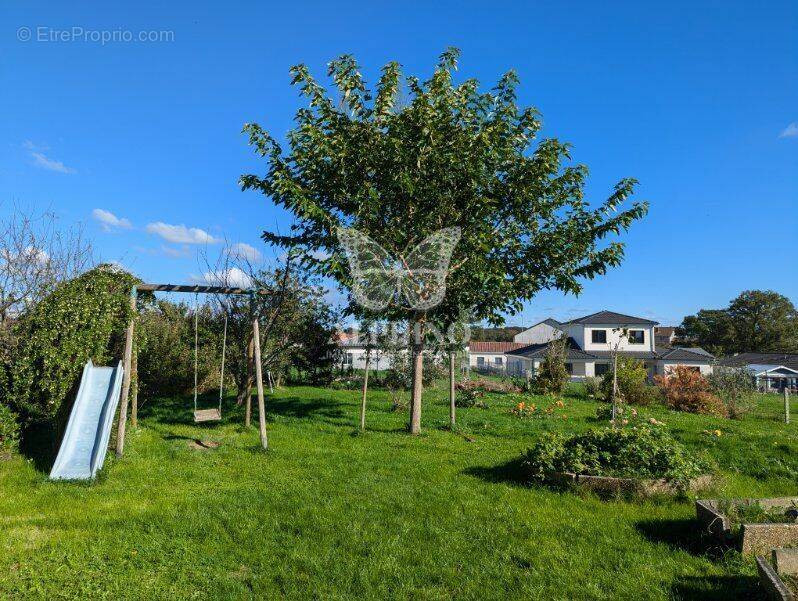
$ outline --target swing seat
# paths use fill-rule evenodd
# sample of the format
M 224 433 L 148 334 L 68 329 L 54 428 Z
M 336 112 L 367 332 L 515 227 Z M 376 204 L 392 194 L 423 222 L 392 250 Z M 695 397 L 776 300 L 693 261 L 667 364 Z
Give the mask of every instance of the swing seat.
M 213 421 L 221 421 L 221 414 L 220 410 L 216 408 L 210 409 L 194 410 L 194 419 L 195 423 L 199 423 Z

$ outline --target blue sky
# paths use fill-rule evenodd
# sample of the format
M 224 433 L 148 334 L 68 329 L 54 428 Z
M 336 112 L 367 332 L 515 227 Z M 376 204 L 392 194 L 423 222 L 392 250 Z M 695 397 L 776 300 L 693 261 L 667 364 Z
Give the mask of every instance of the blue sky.
M 492 86 L 502 72 L 515 67 L 521 78 L 519 101 L 543 112 L 544 134 L 572 142 L 574 160 L 590 166 L 589 199 L 604 200 L 617 180 L 628 175 L 641 181 L 637 198 L 651 202 L 651 212 L 627 237 L 626 262 L 606 277 L 587 283 L 580 298 L 545 292 L 507 322 L 528 324 L 548 316 L 564 319 L 605 308 L 673 323 L 702 307 L 722 307 L 743 289 L 772 288 L 798 302 L 798 269 L 795 262 L 798 216 L 798 7 L 797 2 L 573 3 L 541 2 L 497 6 L 482 2 L 240 3 L 51 3 L 7 0 L 0 9 L 0 212 L 12 202 L 56 211 L 64 223 L 83 222 L 103 259 L 119 261 L 147 280 L 183 282 L 201 273 L 196 250 L 217 239 L 250 245 L 269 255 L 258 238 L 263 229 L 287 223 L 285 215 L 261 195 L 239 191 L 238 175 L 263 169 L 240 133 L 243 122 L 256 121 L 280 137 L 289 127 L 300 100 L 289 84 L 288 67 L 303 61 L 321 78 L 328 60 L 344 52 L 354 53 L 371 82 L 386 61 L 399 60 L 407 73 L 426 76 L 445 46 L 461 47 L 460 73 Z M 102 30 L 117 36 L 166 31 L 164 42 L 99 41 Z

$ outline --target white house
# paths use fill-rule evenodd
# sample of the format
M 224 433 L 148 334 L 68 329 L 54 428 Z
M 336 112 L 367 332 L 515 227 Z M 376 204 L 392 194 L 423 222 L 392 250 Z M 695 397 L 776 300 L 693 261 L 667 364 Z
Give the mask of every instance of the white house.
M 558 338 L 563 333 L 562 326 L 558 321 L 548 318 L 515 335 L 513 340 L 517 343 L 522 343 L 526 345 L 533 344 L 543 344 Z
M 688 366 L 704 374 L 711 373 L 714 356 L 699 348 L 683 348 L 657 347 L 655 343 L 655 321 L 608 311 L 602 311 L 559 324 L 559 329 L 567 339 L 567 368 L 574 379 L 603 375 L 609 371 L 613 353 L 616 348 L 619 356 L 632 357 L 641 360 L 651 376 L 668 374 L 680 365 Z M 507 352 L 508 365 L 517 366 L 519 373 L 535 373 L 546 354 L 548 341 L 532 344 Z M 544 334 L 537 324 L 529 330 L 537 330 L 536 335 Z
M 490 371 L 504 371 L 508 369 L 508 360 L 510 357 L 507 353 L 511 351 L 525 347 L 525 343 L 517 342 L 470 341 L 467 348 L 468 354 L 468 361 L 469 367 L 477 370 Z M 511 366 L 510 371 L 519 369 Z

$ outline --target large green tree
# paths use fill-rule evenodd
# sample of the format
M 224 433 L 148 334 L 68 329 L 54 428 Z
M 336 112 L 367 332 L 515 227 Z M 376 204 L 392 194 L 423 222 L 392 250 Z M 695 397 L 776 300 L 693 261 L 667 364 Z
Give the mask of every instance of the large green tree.
M 686 316 L 677 332 L 684 342 L 695 343 L 716 354 L 727 355 L 742 352 L 798 352 L 798 312 L 790 299 L 774 291 L 749 290 L 743 292 L 730 302 L 729 306 L 723 309 L 702 309 L 694 315 Z
M 607 200 L 594 207 L 583 197 L 587 167 L 569 164 L 570 146 L 552 137 L 535 143 L 542 122 L 535 108 L 520 108 L 516 101 L 517 75 L 511 70 L 489 91 L 481 91 L 476 79 L 452 80 L 459 54 L 455 48 L 444 51 L 429 80 L 402 76 L 399 63 L 387 63 L 373 91 L 368 88 L 354 57 L 345 55 L 329 63 L 328 74 L 334 83 L 333 91 L 315 81 L 305 64 L 291 68 L 292 84 L 298 86 L 308 105 L 298 110 L 295 127 L 288 132 L 286 149 L 261 126 L 251 123 L 244 126 L 251 143 L 267 163 L 265 173 L 241 176 L 241 188 L 258 190 L 296 216 L 289 234 L 264 233 L 265 241 L 305 251 L 303 265 L 335 280 L 341 287 L 351 289 L 352 277 L 336 235 L 338 226 L 354 227 L 398 256 L 438 229 L 458 225 L 463 233 L 453 255 L 445 300 L 429 312 L 413 312 L 395 304 L 375 314 L 350 301 L 350 313 L 381 319 L 407 319 L 421 332 L 429 324 L 451 324 L 467 307 L 473 318 L 499 322 L 504 314 L 516 312 L 541 289 L 552 288 L 578 294 L 582 278 L 592 278 L 621 263 L 624 245 L 617 241 L 602 243 L 610 234 L 619 234 L 647 212 L 645 202 L 620 208 L 633 191 L 634 179 L 622 179 Z M 413 343 L 414 384 L 411 402 L 410 430 L 417 433 L 420 427 L 423 335 Z

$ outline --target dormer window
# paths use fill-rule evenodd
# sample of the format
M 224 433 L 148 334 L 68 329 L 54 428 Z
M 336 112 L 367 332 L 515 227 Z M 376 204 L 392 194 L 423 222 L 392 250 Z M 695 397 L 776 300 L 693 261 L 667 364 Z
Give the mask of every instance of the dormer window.
M 597 344 L 607 344 L 607 332 L 608 331 L 604 330 L 595 329 L 591 331 L 591 337 L 592 343 Z
M 645 344 L 645 335 L 644 330 L 629 330 L 629 340 L 630 344 Z

